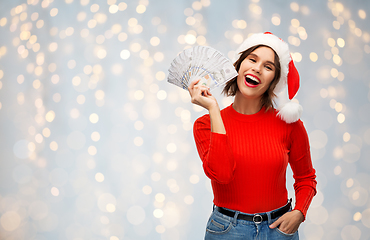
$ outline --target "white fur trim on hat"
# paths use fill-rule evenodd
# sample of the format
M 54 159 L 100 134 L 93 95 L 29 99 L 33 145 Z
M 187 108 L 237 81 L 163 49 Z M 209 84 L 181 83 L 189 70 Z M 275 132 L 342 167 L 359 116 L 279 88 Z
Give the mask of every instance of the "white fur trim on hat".
M 291 123 L 295 122 L 299 120 L 302 114 L 303 109 L 301 105 L 295 102 L 291 101 L 283 105 L 277 114 L 281 119 L 287 123 Z

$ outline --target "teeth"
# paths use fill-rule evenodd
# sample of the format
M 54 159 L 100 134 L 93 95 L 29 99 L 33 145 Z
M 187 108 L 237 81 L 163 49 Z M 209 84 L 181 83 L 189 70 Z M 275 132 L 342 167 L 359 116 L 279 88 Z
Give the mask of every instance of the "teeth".
M 247 75 L 248 78 L 258 83 L 260 83 L 258 79 L 250 75 Z

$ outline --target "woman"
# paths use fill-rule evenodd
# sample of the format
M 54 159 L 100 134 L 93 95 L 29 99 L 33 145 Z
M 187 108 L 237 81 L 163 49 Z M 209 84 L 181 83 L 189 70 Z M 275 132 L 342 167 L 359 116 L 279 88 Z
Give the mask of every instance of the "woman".
M 204 172 L 211 180 L 214 197 L 214 209 L 207 225 L 205 239 L 298 239 L 298 227 L 304 220 L 309 206 L 316 191 L 315 171 L 311 162 L 308 138 L 306 131 L 299 117 L 301 112 L 301 107 L 297 104 L 289 103 L 279 111 L 275 110 L 273 106 L 273 101 L 277 94 L 284 86 L 288 84 L 289 98 L 293 98 L 299 88 L 299 77 L 289 53 L 288 45 L 271 33 L 262 33 L 252 35 L 242 44 L 237 52 L 238 58 L 234 65 L 239 75 L 225 84 L 223 91 L 227 96 L 234 96 L 234 102 L 228 107 L 220 111 L 217 101 L 206 86 L 195 85 L 198 81 L 191 83 L 188 88 L 193 103 L 208 109 L 209 113 L 197 119 L 194 125 L 194 136 L 198 152 L 203 163 Z M 286 190 L 286 169 L 289 162 L 293 172 L 296 202 L 293 210 Z

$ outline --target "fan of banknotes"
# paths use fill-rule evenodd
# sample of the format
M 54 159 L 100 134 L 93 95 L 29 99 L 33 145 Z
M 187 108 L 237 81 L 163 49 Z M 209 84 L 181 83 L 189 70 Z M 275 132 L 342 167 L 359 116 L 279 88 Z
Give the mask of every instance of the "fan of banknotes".
M 169 82 L 186 90 L 191 82 L 200 79 L 199 85 L 200 84 L 210 87 L 212 89 L 225 83 L 238 75 L 231 61 L 216 49 L 206 46 L 195 46 L 197 47 L 190 48 L 183 51 L 173 60 L 169 69 L 168 82 Z

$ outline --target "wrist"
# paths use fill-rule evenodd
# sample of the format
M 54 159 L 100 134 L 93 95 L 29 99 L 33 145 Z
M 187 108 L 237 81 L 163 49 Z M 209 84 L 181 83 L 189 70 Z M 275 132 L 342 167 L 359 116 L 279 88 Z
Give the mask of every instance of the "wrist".
M 297 209 L 295 209 L 291 212 L 293 212 L 299 216 L 301 221 L 304 221 L 305 218 L 303 213 L 299 210 Z
M 215 103 L 209 106 L 208 110 L 210 113 L 213 112 L 219 112 L 220 110 L 220 109 L 217 102 L 215 102 Z
M 219 110 L 218 104 L 213 105 L 208 109 L 211 122 L 211 132 L 222 134 L 226 134 L 226 132 L 221 115 L 220 108 Z

